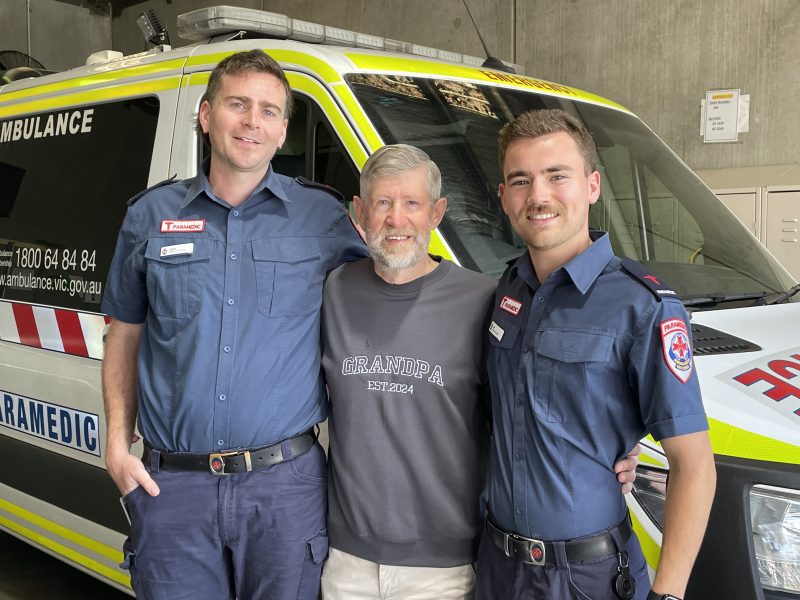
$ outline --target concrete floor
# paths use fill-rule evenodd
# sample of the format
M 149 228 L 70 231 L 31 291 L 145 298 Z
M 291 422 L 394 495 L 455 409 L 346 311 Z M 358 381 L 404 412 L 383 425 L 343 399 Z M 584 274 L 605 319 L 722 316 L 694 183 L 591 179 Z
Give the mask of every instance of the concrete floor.
M 3 532 L 0 532 L 0 600 L 40 600 L 44 599 L 71 600 L 131 600 L 132 597 L 106 585 L 52 557 Z

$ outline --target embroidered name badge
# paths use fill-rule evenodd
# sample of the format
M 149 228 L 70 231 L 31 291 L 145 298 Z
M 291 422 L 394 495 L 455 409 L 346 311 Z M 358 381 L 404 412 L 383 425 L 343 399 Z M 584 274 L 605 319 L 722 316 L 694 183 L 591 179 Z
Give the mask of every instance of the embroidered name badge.
M 670 319 L 660 323 L 664 358 L 668 367 L 681 382 L 686 383 L 691 375 L 693 366 L 690 340 L 686 325 L 681 319 Z
M 508 296 L 504 296 L 500 304 L 500 308 L 513 315 L 516 316 L 518 315 L 522 307 L 522 303 L 515 299 Z
M 189 255 L 193 254 L 194 243 L 186 243 L 182 244 L 161 247 L 160 256 L 163 257 L 167 257 L 181 255 Z
M 496 322 L 492 321 L 489 328 L 489 332 L 499 341 L 502 341 L 504 334 L 504 330 Z
M 198 219 L 196 220 L 162 220 L 160 231 L 162 232 L 204 232 L 205 219 Z

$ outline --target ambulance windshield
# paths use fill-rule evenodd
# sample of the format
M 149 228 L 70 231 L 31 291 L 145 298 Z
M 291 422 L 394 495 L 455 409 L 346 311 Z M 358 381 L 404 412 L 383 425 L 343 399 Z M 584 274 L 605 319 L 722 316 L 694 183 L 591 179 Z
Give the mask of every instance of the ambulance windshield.
M 593 134 L 598 150 L 598 167 L 602 180 L 601 198 L 590 210 L 590 227 L 609 232 L 615 253 L 642 261 L 655 275 L 663 277 L 683 297 L 733 297 L 763 292 L 769 295 L 786 291 L 793 284 L 765 249 L 678 158 L 638 119 L 627 113 L 602 106 L 512 88 L 458 81 L 371 74 L 351 74 L 346 78 L 385 143 L 407 143 L 424 149 L 442 170 L 443 193 L 448 199 L 447 213 L 440 230 L 463 266 L 498 277 L 509 260 L 521 254 L 526 248 L 514 233 L 497 200 L 497 184 L 502 180 L 497 157 L 497 134 L 502 125 L 526 109 L 561 108 L 579 117 Z

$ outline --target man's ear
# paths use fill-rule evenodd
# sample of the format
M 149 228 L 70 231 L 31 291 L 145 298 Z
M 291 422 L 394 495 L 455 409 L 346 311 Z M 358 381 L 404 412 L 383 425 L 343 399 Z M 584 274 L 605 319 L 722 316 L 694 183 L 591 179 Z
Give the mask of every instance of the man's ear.
M 208 122 L 210 110 L 211 109 L 210 104 L 207 100 L 203 100 L 199 108 L 198 115 L 198 121 L 204 134 L 208 134 Z
M 365 201 L 360 197 L 354 194 L 353 200 L 353 204 L 356 216 L 359 224 L 363 223 L 364 219 L 365 205 Z
M 279 139 L 277 147 L 278 150 L 281 149 L 286 140 L 288 128 L 288 120 L 284 118 L 283 123 L 283 131 Z
M 504 194 L 505 190 L 505 184 L 501 182 L 498 185 L 498 192 L 497 194 L 501 204 L 503 210 L 506 215 L 510 216 L 506 206 Z
M 595 171 L 588 176 L 589 195 L 588 202 L 590 205 L 595 203 L 598 199 L 600 195 L 601 188 L 600 183 L 601 177 L 599 171 Z
M 439 226 L 444 216 L 446 209 L 447 205 L 447 201 L 446 197 L 441 197 L 433 202 L 432 229 L 434 229 Z

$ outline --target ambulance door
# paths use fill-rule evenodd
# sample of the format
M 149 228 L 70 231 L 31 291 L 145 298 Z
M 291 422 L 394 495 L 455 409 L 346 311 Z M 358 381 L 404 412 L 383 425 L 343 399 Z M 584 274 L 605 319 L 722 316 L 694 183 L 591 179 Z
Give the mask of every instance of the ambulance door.
M 176 73 L 160 75 L 158 79 L 128 83 L 124 70 L 109 74 L 101 86 L 92 78 L 74 80 L 57 95 L 40 96 L 36 87 L 16 92 L 24 101 L 0 105 L 0 132 L 4 123 L 20 124 L 21 134 L 0 142 L 0 380 L 0 452 L 7 467 L 0 471 L 0 528 L 121 589 L 129 589 L 129 576 L 118 567 L 128 524 L 119 503 L 119 493 L 104 469 L 105 426 L 100 376 L 103 348 L 102 335 L 108 319 L 100 313 L 100 303 L 118 232 L 130 197 L 166 175 L 180 78 Z

